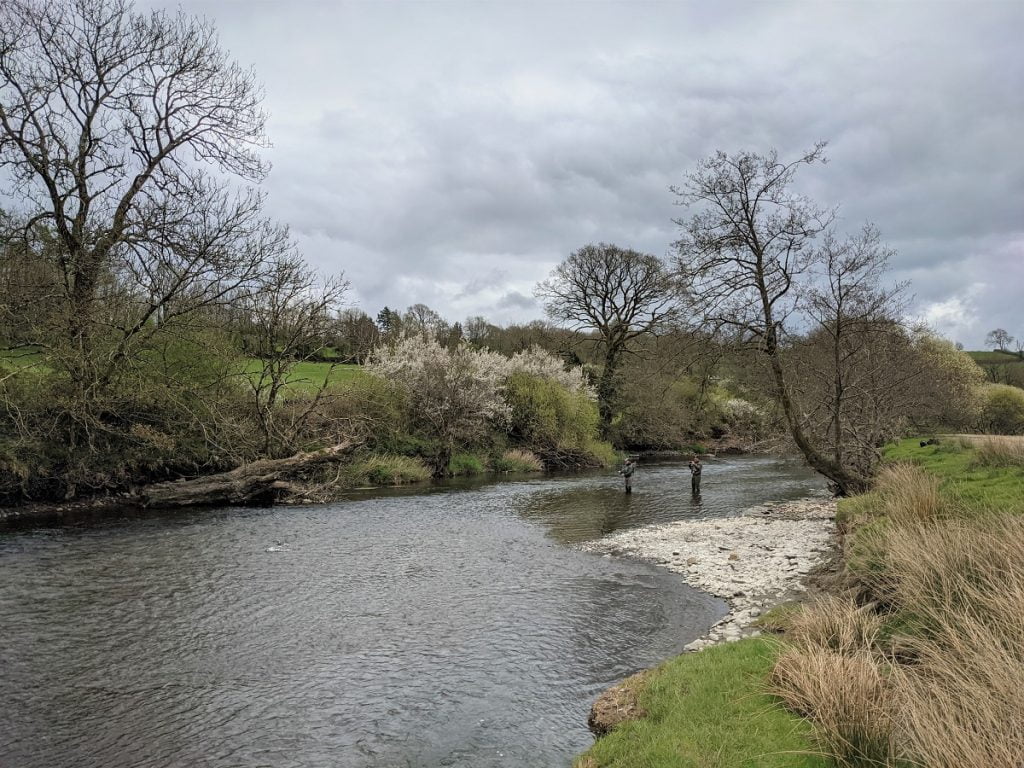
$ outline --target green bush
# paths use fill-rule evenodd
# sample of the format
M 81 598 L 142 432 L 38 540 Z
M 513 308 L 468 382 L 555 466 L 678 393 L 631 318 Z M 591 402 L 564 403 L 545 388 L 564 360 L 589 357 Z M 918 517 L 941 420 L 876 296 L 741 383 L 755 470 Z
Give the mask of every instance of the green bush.
M 582 448 L 582 455 L 587 458 L 587 464 L 594 466 L 600 466 L 604 467 L 611 466 L 620 462 L 623 458 L 610 443 L 593 438 L 584 441 Z
M 331 426 L 362 442 L 366 449 L 380 453 L 414 456 L 423 455 L 430 449 L 425 441 L 410 434 L 408 393 L 402 386 L 377 376 L 362 375 L 340 380 L 323 400 L 321 423 L 314 423 L 312 433 L 322 437 Z
M 614 460 L 614 452 L 611 446 L 597 440 L 599 420 L 597 404 L 584 393 L 572 391 L 555 381 L 519 372 L 510 377 L 505 392 L 505 399 L 510 408 L 510 436 L 515 443 L 540 456 L 546 466 L 559 467 L 604 465 Z
M 226 469 L 252 457 L 253 426 L 243 390 L 238 381 L 235 362 L 217 334 L 210 333 L 151 344 L 114 371 L 102 384 L 83 390 L 58 360 L 46 359 L 40 365 L 21 370 L 0 382 L 0 400 L 6 407 L 0 410 L 0 499 L 12 503 L 28 498 L 45 500 L 122 490 L 132 485 L 203 472 Z
M 1015 435 L 1024 434 L 1024 390 L 1012 386 L 1000 384 L 987 384 L 982 389 L 982 427 L 990 433 Z
M 699 389 L 689 380 L 663 375 L 646 375 L 629 378 L 624 382 L 618 397 L 619 412 L 613 424 L 611 439 L 620 447 L 638 449 L 680 449 L 695 435 L 703 432 L 706 425 L 706 410 L 699 406 Z

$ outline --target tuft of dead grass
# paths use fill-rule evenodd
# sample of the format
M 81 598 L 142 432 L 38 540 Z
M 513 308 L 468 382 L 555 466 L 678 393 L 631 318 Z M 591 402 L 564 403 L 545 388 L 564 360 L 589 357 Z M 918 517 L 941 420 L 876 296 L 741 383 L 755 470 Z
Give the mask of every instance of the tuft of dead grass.
M 918 642 L 916 664 L 894 668 L 892 683 L 901 714 L 899 737 L 902 746 L 919 764 L 936 768 L 960 768 L 964 766 L 984 766 L 988 768 L 1018 768 L 1024 764 L 1024 648 L 986 622 L 960 617 L 957 621 L 934 628 L 928 640 Z
M 826 647 L 811 645 L 801 648 L 789 647 L 780 654 L 771 677 L 771 689 L 793 711 L 809 719 L 814 726 L 815 738 L 822 750 L 834 758 L 837 764 L 845 768 L 861 768 L 896 765 L 893 732 L 893 718 L 887 704 L 892 701 L 882 663 L 874 654 L 864 650 L 839 652 Z
M 893 528 L 886 532 L 886 571 L 883 577 L 898 606 L 917 617 L 927 626 L 932 622 L 953 622 L 962 618 L 987 622 L 995 632 L 1005 633 L 1014 627 L 1024 642 L 1024 518 L 1008 516 L 987 516 L 976 520 L 950 520 L 937 525 L 923 524 Z
M 850 596 L 826 595 L 820 597 L 814 602 L 805 605 L 790 617 L 787 629 L 786 640 L 788 644 L 802 649 L 823 648 L 842 654 L 855 654 L 873 647 L 885 621 L 874 609 L 874 605 L 858 606 Z
M 974 449 L 974 464 L 978 466 L 1007 468 L 1024 467 L 1024 438 L 1005 436 L 981 436 L 969 442 Z
M 521 449 L 507 450 L 503 455 L 492 462 L 492 468 L 498 472 L 536 472 L 544 470 L 543 463 L 539 457 L 529 451 Z
M 911 513 L 874 529 L 872 548 L 879 553 L 878 567 L 860 572 L 876 593 L 884 594 L 907 632 L 899 637 L 905 665 L 895 656 L 882 657 L 877 646 L 883 620 L 845 598 L 835 597 L 819 601 L 790 621 L 789 648 L 781 656 L 773 674 L 774 687 L 788 705 L 811 720 L 822 745 L 842 766 L 911 764 L 939 768 L 1021 768 L 1024 759 L 1024 517 L 989 515 L 971 519 L 938 519 Z
M 946 510 L 939 491 L 940 479 L 910 464 L 895 464 L 886 468 L 879 474 L 873 496 L 876 512 L 883 514 L 896 524 L 905 524 L 930 521 L 944 517 Z
M 1024 764 L 1024 539 L 1024 519 L 1006 516 L 970 521 L 949 521 L 940 525 L 911 527 L 891 539 L 889 557 L 894 592 L 904 609 L 915 617 L 918 633 L 906 639 L 916 658 L 915 664 L 895 669 L 893 681 L 903 715 L 902 740 L 920 763 L 940 768 L 981 765 L 991 768 L 1018 768 Z

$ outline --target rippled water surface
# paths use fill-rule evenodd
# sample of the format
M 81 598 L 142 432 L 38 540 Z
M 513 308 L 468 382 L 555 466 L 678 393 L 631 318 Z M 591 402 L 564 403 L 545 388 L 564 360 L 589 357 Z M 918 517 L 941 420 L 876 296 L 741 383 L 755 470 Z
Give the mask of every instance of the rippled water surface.
M 758 501 L 799 497 L 820 490 L 822 484 L 801 466 L 774 459 L 744 458 L 708 464 L 700 500 L 691 499 L 685 465 L 643 463 L 628 498 L 612 473 L 368 494 L 330 505 L 302 508 L 204 510 L 164 516 L 0 534 L 0 766 L 14 768 L 184 766 L 422 767 L 564 766 L 591 741 L 584 722 L 592 698 L 614 680 L 668 657 L 708 628 L 725 606 L 654 567 L 581 553 L 571 545 L 619 528 L 700 515 L 729 514 Z

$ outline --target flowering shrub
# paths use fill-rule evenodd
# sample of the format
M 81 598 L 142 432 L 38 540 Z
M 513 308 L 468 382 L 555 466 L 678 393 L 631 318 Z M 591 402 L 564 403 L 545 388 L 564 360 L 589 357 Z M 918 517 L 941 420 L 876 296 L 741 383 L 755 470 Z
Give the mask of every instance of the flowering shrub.
M 435 476 L 445 475 L 455 447 L 482 437 L 486 432 L 489 423 L 504 424 L 509 410 L 502 397 L 505 384 L 508 361 L 497 353 L 461 345 L 450 351 L 433 339 L 418 335 L 403 338 L 392 347 L 381 347 L 373 352 L 367 368 L 371 373 L 402 385 L 408 390 L 412 415 L 439 444 L 432 463 Z
M 582 367 L 566 368 L 561 359 L 540 347 L 535 345 L 528 349 L 517 353 L 509 360 L 509 377 L 514 373 L 524 373 L 536 378 L 546 379 L 558 383 L 571 392 L 585 394 L 590 400 L 596 400 L 596 393 L 587 380 Z
M 548 453 L 564 442 L 575 447 L 568 453 L 575 454 L 596 432 L 596 417 L 591 413 L 595 396 L 579 367 L 568 371 L 558 357 L 535 346 L 508 358 L 498 353 L 461 344 L 451 349 L 423 335 L 404 337 L 390 347 L 381 347 L 373 352 L 367 365 L 369 372 L 407 389 L 412 420 L 436 445 L 432 468 L 436 476 L 447 474 L 454 450 L 484 438 L 490 428 L 506 432 L 512 429 L 522 436 L 538 437 L 540 431 Z M 546 394 L 542 397 L 524 397 L 523 386 L 534 381 Z M 538 418 L 545 428 L 539 430 Z

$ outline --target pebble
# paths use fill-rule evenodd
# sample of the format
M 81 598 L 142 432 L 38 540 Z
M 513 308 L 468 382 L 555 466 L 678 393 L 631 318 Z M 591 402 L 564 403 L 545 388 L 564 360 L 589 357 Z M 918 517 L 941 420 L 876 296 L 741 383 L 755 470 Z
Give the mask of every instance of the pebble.
M 755 619 L 785 596 L 805 589 L 801 581 L 816 566 L 823 562 L 835 546 L 835 500 L 805 499 L 792 502 L 774 502 L 747 509 L 738 517 L 679 521 L 674 523 L 621 531 L 584 545 L 587 551 L 633 557 L 655 563 L 681 575 L 687 583 L 721 598 L 729 604 L 730 611 L 707 635 L 688 644 L 686 650 L 695 651 L 719 642 L 733 642 L 743 637 L 760 635 L 751 625 Z M 761 517 L 767 508 L 772 513 L 769 519 Z

